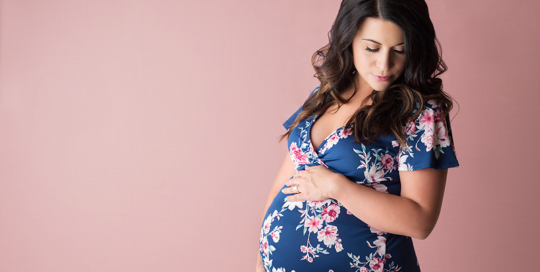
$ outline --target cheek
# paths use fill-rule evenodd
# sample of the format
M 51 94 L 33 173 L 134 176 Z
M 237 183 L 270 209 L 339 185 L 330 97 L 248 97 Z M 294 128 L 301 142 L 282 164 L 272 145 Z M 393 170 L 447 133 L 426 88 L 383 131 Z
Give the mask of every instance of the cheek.
M 399 67 L 399 70 L 403 70 L 406 65 L 406 58 L 404 57 L 401 59 L 399 59 L 396 66 Z
M 357 54 L 354 59 L 355 65 L 357 69 L 357 70 L 365 72 L 368 68 L 369 69 L 372 64 L 373 62 L 374 64 L 373 56 L 368 54 L 360 53 L 362 54 Z
M 395 63 L 395 67 L 398 74 L 402 74 L 406 65 L 406 62 L 404 58 L 403 60 L 399 60 Z

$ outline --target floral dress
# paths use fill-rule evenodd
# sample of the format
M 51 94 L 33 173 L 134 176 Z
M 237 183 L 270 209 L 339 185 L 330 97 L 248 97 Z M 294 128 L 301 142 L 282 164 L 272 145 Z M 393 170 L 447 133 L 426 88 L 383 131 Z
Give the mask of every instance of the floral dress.
M 277 272 L 340 272 L 344 271 L 371 272 L 401 271 L 406 272 L 420 271 L 411 237 L 383 232 L 367 224 L 352 214 L 336 200 L 289 202 L 285 201 L 286 194 L 279 192 L 267 210 L 260 234 L 260 253 L 266 271 Z M 316 121 L 317 116 L 302 121 L 291 133 L 288 140 L 288 151 L 297 171 L 303 170 L 306 165 L 322 165 L 337 173 L 344 175 L 352 182 L 364 185 L 381 192 L 400 195 L 401 185 L 398 171 L 412 171 L 424 168 L 442 169 L 459 166 L 452 138 L 449 118 L 440 119 L 440 106 L 433 100 L 428 100 L 419 117 L 403 126 L 406 138 L 410 145 L 406 148 L 401 147 L 393 134 L 386 136 L 379 136 L 375 143 L 367 145 L 355 143 L 351 127 L 344 126 L 332 132 L 315 151 L 310 139 L 311 126 Z M 287 130 L 301 111 L 301 106 L 283 125 Z M 318 90 L 318 86 L 311 94 Z

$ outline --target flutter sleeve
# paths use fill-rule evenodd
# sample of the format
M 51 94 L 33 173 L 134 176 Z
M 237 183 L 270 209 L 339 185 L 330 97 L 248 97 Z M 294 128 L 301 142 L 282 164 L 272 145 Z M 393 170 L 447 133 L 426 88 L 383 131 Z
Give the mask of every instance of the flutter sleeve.
M 302 110 L 302 106 L 300 106 L 300 108 L 289 117 L 283 124 L 286 130 L 290 130 L 289 129 L 291 125 L 295 120 L 298 115 Z M 319 88 L 319 86 L 315 88 L 308 97 L 314 94 Z
M 398 155 L 399 159 L 399 171 L 412 171 L 425 168 L 444 169 L 459 166 L 454 145 L 453 140 L 449 117 L 443 118 L 440 117 L 441 111 L 440 105 L 434 100 L 428 100 L 420 115 L 417 119 L 406 124 L 404 128 L 406 139 L 409 144 L 409 147 L 402 147 Z M 392 144 L 397 147 L 399 142 L 395 141 Z

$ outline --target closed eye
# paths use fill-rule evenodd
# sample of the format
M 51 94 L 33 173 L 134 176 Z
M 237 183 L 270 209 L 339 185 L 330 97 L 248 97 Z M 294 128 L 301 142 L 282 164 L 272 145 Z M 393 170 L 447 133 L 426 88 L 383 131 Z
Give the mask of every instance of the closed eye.
M 368 47 L 367 46 L 365 50 L 369 51 L 370 52 L 374 53 L 379 51 L 379 49 L 373 49 Z M 400 54 L 404 54 L 404 51 L 394 50 L 396 53 Z

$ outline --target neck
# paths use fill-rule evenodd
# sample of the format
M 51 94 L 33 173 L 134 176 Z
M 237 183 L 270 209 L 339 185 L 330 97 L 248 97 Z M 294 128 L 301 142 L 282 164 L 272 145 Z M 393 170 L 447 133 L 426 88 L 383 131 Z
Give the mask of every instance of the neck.
M 362 101 L 368 96 L 372 93 L 373 89 L 367 82 L 356 73 L 355 76 L 356 89 L 356 93 L 347 104 L 354 105 L 358 108 L 358 107 L 362 106 Z M 354 89 L 354 85 L 351 85 L 345 92 L 343 96 L 345 97 L 343 98 L 349 98 L 353 93 Z M 367 104 L 367 105 L 371 105 L 372 101 L 368 99 Z

